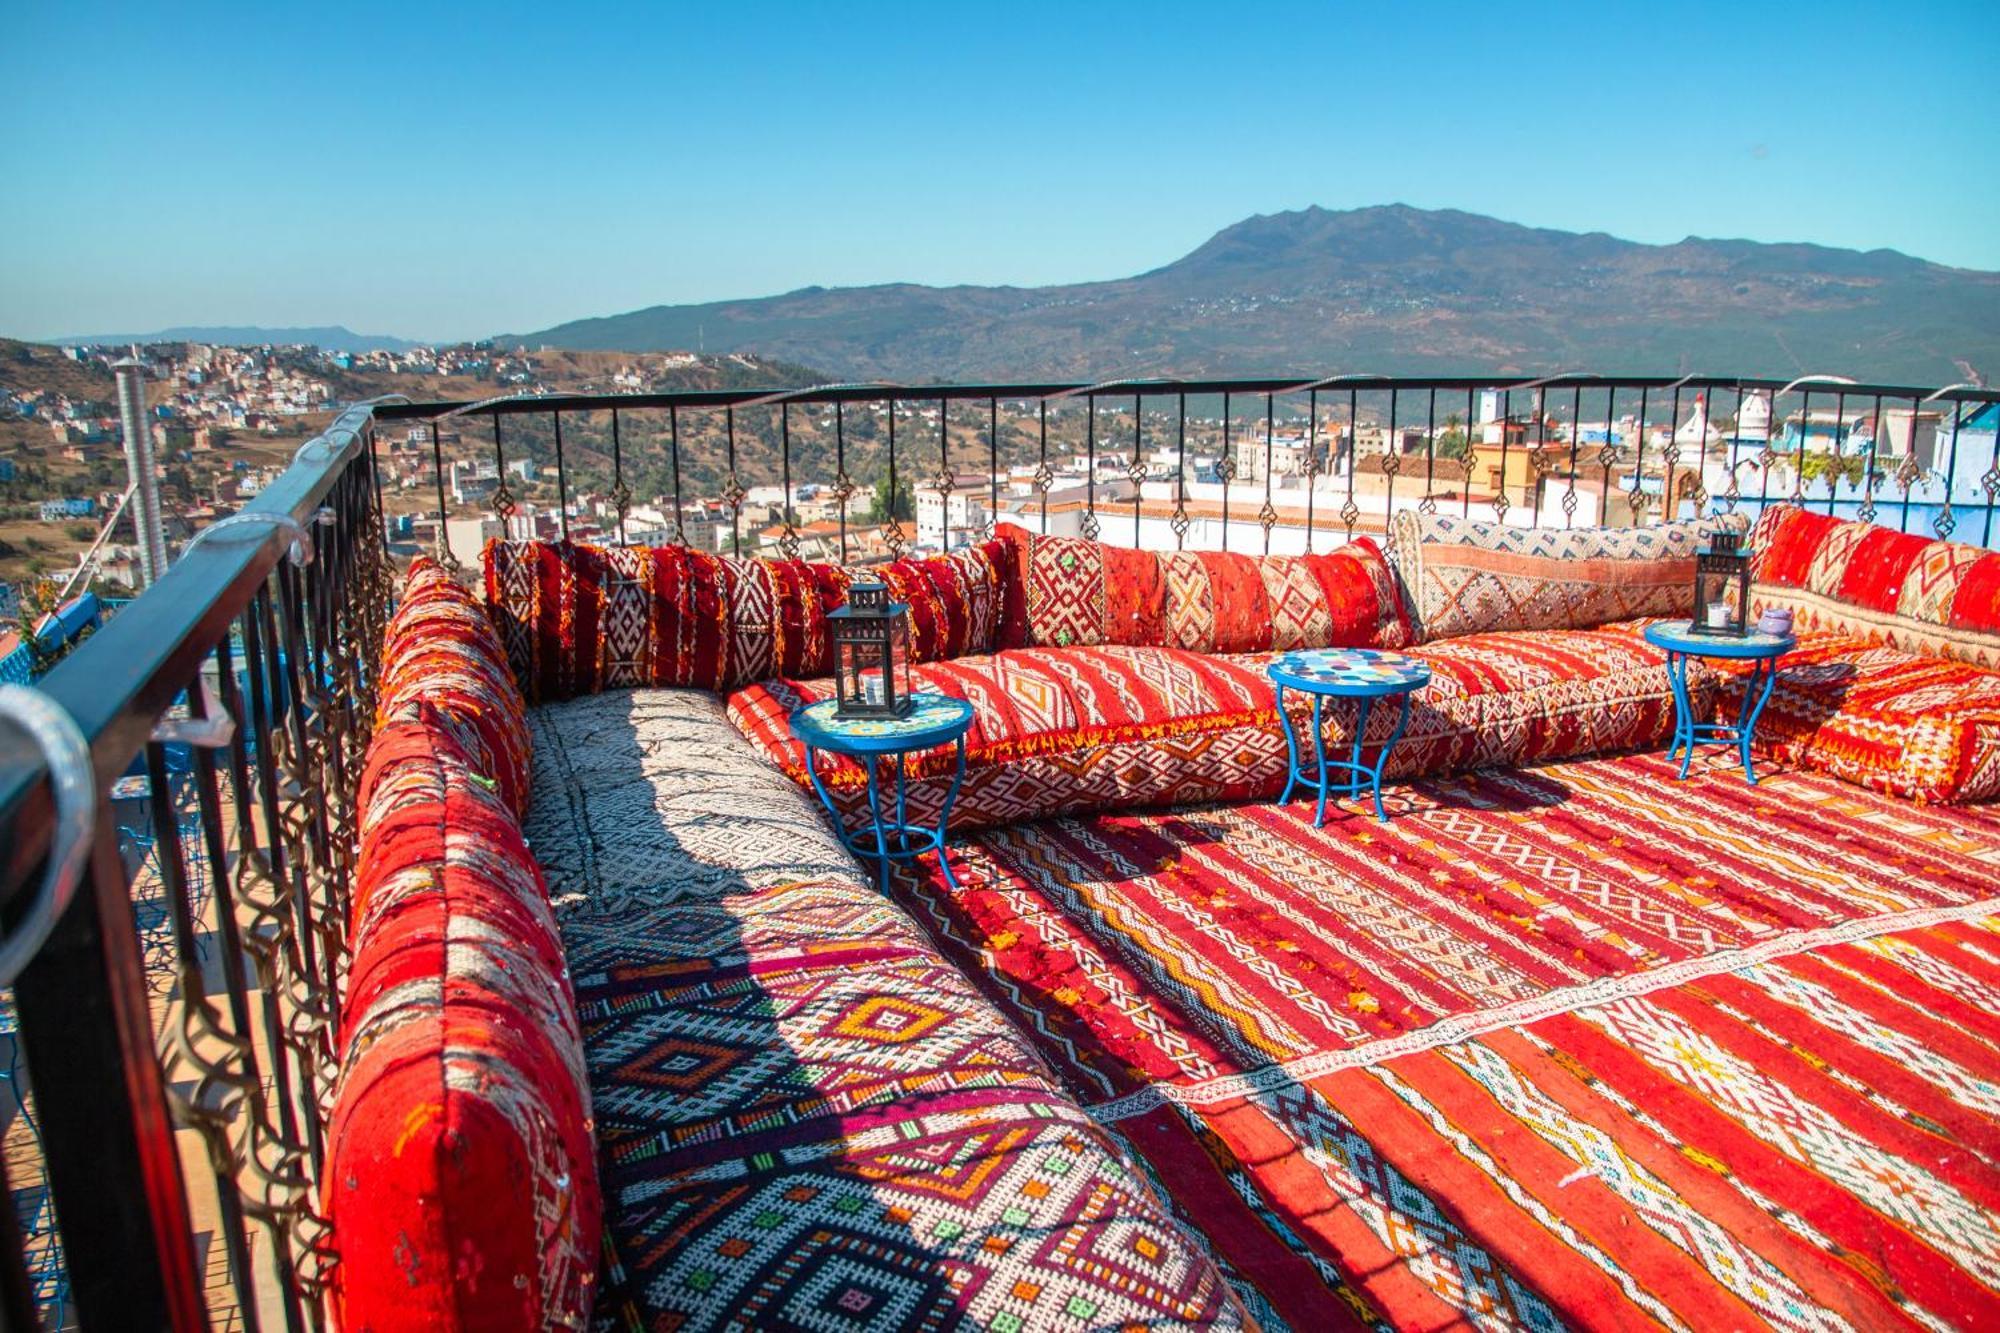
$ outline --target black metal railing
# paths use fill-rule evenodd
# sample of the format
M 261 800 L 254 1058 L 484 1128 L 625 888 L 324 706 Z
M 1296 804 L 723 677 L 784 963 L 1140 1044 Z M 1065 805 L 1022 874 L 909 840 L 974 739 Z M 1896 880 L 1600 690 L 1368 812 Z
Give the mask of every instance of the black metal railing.
M 75 742 L 66 777 L 63 744 L 0 718 L 0 950 L 32 953 L 12 984 L 56 1237 L 28 1264 L 14 1213 L 0 1209 L 0 1307 L 10 1325 L 29 1326 L 58 1255 L 75 1317 L 85 1327 L 318 1327 L 333 1250 L 315 1208 L 345 952 L 359 766 L 372 723 L 376 656 L 391 597 L 389 555 L 420 520 L 447 560 L 474 552 L 451 538 L 526 526 L 541 494 L 551 534 L 624 541 L 697 540 L 728 551 L 886 559 L 911 545 L 901 495 L 921 477 L 940 546 L 986 534 L 998 519 L 1095 536 L 1109 519 L 1137 545 L 1304 549 L 1382 528 L 1402 510 L 1560 523 L 1651 523 L 1673 514 L 1787 501 L 1992 545 L 2000 482 L 1991 441 L 2000 393 L 1983 388 L 1564 374 L 1541 379 L 1380 377 L 917 386 L 837 385 L 794 390 L 514 396 L 473 403 L 379 403 L 350 410 L 242 515 L 211 528 L 162 578 L 47 675 L 34 696 Z M 59 913 L 42 886 L 73 845 L 77 859 Z M 822 487 L 824 519 L 805 519 L 802 483 Z M 87 840 L 57 816 L 88 808 Z
M 330 1249 L 316 1209 L 324 1107 L 335 1064 L 360 759 L 373 719 L 374 668 L 389 596 L 369 410 L 360 407 L 300 449 L 293 466 L 247 510 L 204 531 L 164 576 L 9 706 L 42 734 L 0 719 L 0 881 L 8 946 L 32 951 L 11 984 L 27 1084 L 19 1105 L 39 1136 L 41 1182 L 5 1182 L 47 1192 L 55 1235 L 0 1237 L 0 1325 L 24 1328 L 67 1319 L 89 1328 L 319 1327 Z M 80 788 L 87 828 L 56 816 Z M 72 871 L 45 876 L 53 857 Z
M 1930 387 L 1860 383 L 1821 375 L 1790 381 L 1709 376 L 1643 377 L 1564 373 L 1543 378 L 1332 376 L 1323 378 L 942 385 L 838 384 L 791 390 L 708 390 L 606 395 L 544 394 L 385 406 L 383 423 L 420 423 L 437 487 L 438 546 L 461 565 L 477 544 L 447 542 L 444 517 L 491 517 L 499 530 L 567 536 L 583 521 L 603 540 L 630 540 L 637 496 L 656 496 L 655 538 L 700 541 L 688 515 L 711 515 L 706 535 L 723 552 L 798 555 L 800 484 L 822 486 L 831 503 L 829 552 L 844 560 L 896 556 L 909 542 L 896 503 L 914 473 L 942 516 L 925 544 L 949 546 L 982 535 L 999 516 L 1095 538 L 1104 530 L 1100 511 L 1130 513 L 1132 544 L 1310 550 L 1317 541 L 1382 530 L 1401 509 L 1542 524 L 1641 524 L 1712 508 L 1753 512 L 1778 499 L 1975 544 L 1993 544 L 2000 475 L 1991 444 L 2000 392 L 1973 385 Z M 444 477 L 453 463 L 486 455 L 498 480 L 483 504 L 476 495 L 447 500 Z M 536 528 L 508 477 L 523 466 L 553 468 L 556 495 Z M 874 532 L 855 522 L 861 471 L 875 474 Z M 984 493 L 983 514 L 970 525 L 954 519 L 954 498 Z M 936 426 L 932 444 L 909 440 L 912 411 Z M 854 438 L 858 407 L 883 425 L 864 442 Z M 1130 435 L 1107 428 L 1104 415 L 1130 406 Z M 798 424 L 802 409 L 832 411 L 809 435 Z M 1115 440 L 1130 440 L 1123 465 L 1106 465 Z M 1050 516 L 1050 495 L 1066 495 L 1067 518 Z M 984 481 L 970 487 L 961 468 L 983 465 Z M 1146 441 L 1173 441 L 1148 464 Z M 771 531 L 745 532 L 761 510 Z M 1051 446 L 1076 458 L 1059 469 Z

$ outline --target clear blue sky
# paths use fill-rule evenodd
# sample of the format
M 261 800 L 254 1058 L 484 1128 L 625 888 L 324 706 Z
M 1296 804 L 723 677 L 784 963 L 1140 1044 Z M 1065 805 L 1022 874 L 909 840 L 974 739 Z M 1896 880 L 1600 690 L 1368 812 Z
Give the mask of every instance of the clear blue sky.
M 0 154 L 0 333 L 23 336 L 146 330 L 174 324 L 333 324 L 409 336 L 468 337 L 637 307 L 893 280 L 1033 284 L 1123 276 L 1168 262 L 1250 213 L 1402 202 L 1659 243 L 1694 234 L 1897 249 L 1950 264 L 2000 269 L 2000 103 L 1990 53 L 2000 19 L 1991 3 L 1524 5 L 1492 3 L 1244 4 L 558 4 L 431 7 L 333 2 L 309 5 L 15 5 L 7 21 L 7 123 Z

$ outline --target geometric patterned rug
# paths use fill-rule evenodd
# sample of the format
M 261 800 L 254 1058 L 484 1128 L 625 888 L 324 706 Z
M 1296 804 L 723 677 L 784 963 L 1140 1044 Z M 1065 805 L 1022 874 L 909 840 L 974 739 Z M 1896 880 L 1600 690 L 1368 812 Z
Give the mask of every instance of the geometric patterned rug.
M 1713 767 L 1679 784 L 1658 754 L 1427 781 L 1394 789 L 1388 827 L 1346 805 L 1313 830 L 1308 802 L 1057 820 L 990 831 L 952 846 L 959 889 L 903 876 L 895 891 L 956 960 L 1011 1013 L 1097 1119 L 1117 1127 L 1271 1313 L 1298 1327 L 2000 1327 L 2000 810 L 1922 808 L 1806 774 L 1773 773 L 1756 789 Z

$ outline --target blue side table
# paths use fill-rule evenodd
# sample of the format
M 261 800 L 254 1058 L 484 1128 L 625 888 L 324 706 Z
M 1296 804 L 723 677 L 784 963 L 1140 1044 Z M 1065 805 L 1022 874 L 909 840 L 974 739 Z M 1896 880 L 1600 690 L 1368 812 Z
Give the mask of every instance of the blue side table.
M 889 862 L 916 858 L 936 851 L 946 882 L 957 889 L 944 849 L 951 809 L 965 773 L 965 737 L 974 716 L 970 703 L 937 693 L 916 693 L 910 714 L 900 718 L 843 719 L 836 716 L 836 701 L 829 699 L 801 708 L 789 718 L 792 734 L 805 746 L 807 767 L 813 786 L 844 844 L 856 855 L 877 861 L 881 891 L 887 895 Z M 907 817 L 905 756 L 955 741 L 957 766 L 934 827 L 910 824 Z M 857 759 L 865 771 L 872 827 L 850 834 L 820 777 L 815 760 L 819 749 Z M 877 762 L 886 758 L 895 760 L 896 788 L 894 820 L 885 818 Z
M 1288 802 L 1295 786 L 1316 787 L 1318 794 L 1315 827 L 1324 825 L 1329 792 L 1356 798 L 1365 791 L 1372 796 L 1379 822 L 1389 822 L 1381 797 L 1381 778 L 1388 759 L 1407 726 L 1413 693 L 1431 681 L 1431 667 L 1417 658 L 1379 650 L 1334 648 L 1285 653 L 1266 668 L 1275 684 L 1279 719 L 1288 747 L 1288 780 L 1279 804 Z M 1345 760 L 1326 757 L 1322 713 L 1327 697 L 1357 699 L 1358 709 L 1349 757 Z M 1399 697 L 1400 711 L 1396 725 L 1372 765 L 1363 761 L 1363 739 L 1371 708 L 1378 698 Z M 1287 687 L 1313 695 L 1312 732 L 1314 764 L 1310 774 L 1302 767 L 1299 744 L 1284 703 Z M 1344 769 L 1350 775 L 1338 781 L 1330 779 L 1329 769 Z
M 1696 745 L 1736 745 L 1748 785 L 1757 785 L 1751 750 L 1756 724 L 1773 690 L 1779 659 L 1797 644 L 1794 634 L 1774 635 L 1753 631 L 1741 636 L 1690 633 L 1688 622 L 1668 622 L 1647 626 L 1644 639 L 1665 651 L 1667 671 L 1676 707 L 1676 729 L 1667 757 L 1682 756 L 1678 778 L 1685 780 Z M 1695 721 L 1687 683 L 1687 662 L 1692 657 L 1749 661 L 1752 665 L 1736 723 L 1703 723 Z

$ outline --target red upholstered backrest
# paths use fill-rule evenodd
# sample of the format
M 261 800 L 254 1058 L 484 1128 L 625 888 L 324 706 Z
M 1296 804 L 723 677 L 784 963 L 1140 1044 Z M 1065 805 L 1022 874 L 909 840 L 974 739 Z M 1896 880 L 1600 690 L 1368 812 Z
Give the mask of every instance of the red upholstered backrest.
M 1763 510 L 1753 532 L 1755 593 L 1758 604 L 1791 607 L 1799 627 L 1864 634 L 1905 650 L 2000 668 L 2000 553 L 1819 513 L 1783 503 Z
M 421 555 L 412 563 L 384 638 L 376 723 L 380 726 L 407 715 L 419 700 L 433 706 L 480 771 L 492 777 L 513 813 L 526 812 L 532 749 L 520 690 L 508 668 L 490 619 L 475 597 L 435 561 Z
M 1003 545 L 996 541 L 931 558 L 908 558 L 868 570 L 825 563 L 729 557 L 685 547 L 602 547 L 570 542 L 494 542 L 484 552 L 486 600 L 510 666 L 530 700 L 554 700 L 620 687 L 691 686 L 727 691 L 770 676 L 809 677 L 828 673 L 831 658 L 826 616 L 844 604 L 849 583 L 862 574 L 887 582 L 895 599 L 910 604 L 911 655 L 920 662 L 991 651 L 1012 564 Z
M 997 530 L 1014 555 L 1007 607 L 999 647 L 1124 645 L 1173 647 L 1202 652 L 1226 653 L 1337 646 L 1399 649 L 1412 641 L 1410 621 L 1395 579 L 1377 544 L 1364 536 L 1326 554 L 1254 557 L 1236 553 L 1183 551 L 1161 554 L 1075 538 L 1042 536 L 1005 523 Z
M 363 836 L 354 894 L 352 955 L 341 1020 L 341 1068 L 329 1122 L 321 1202 L 339 1258 L 331 1276 L 335 1327 L 372 1330 L 584 1327 L 589 1315 L 602 1217 L 587 1082 L 574 1000 L 543 885 L 510 806 L 478 773 L 438 710 L 420 701 L 376 732 L 363 780 Z

